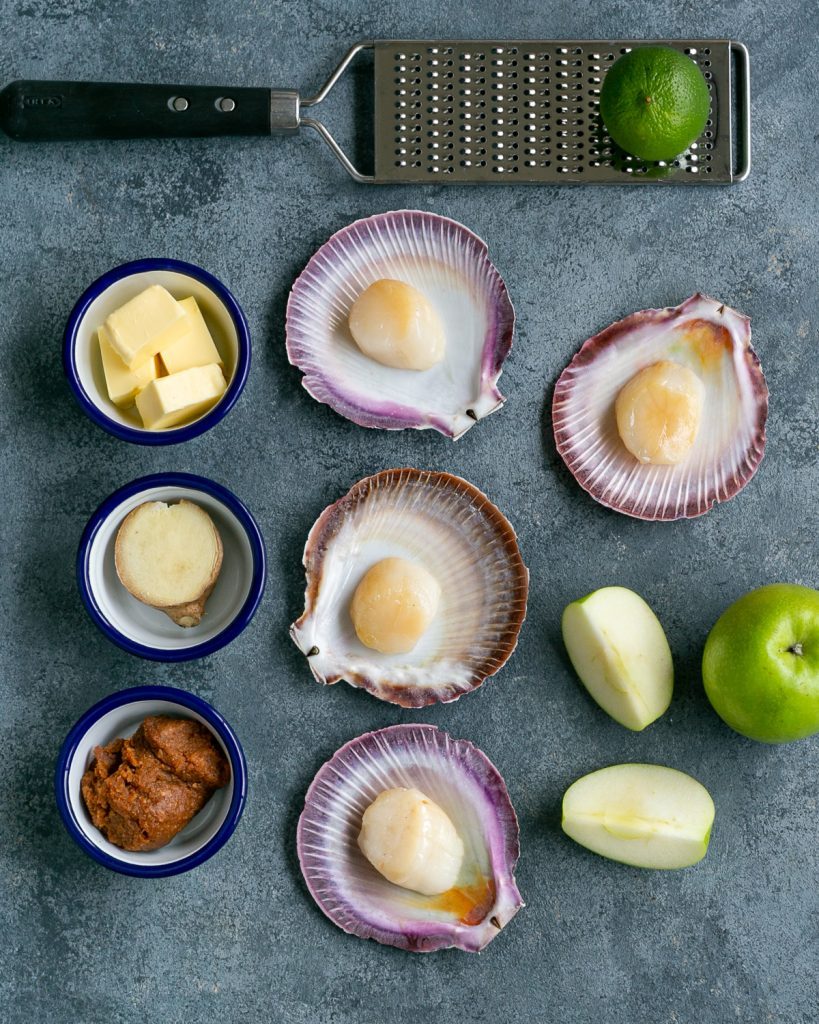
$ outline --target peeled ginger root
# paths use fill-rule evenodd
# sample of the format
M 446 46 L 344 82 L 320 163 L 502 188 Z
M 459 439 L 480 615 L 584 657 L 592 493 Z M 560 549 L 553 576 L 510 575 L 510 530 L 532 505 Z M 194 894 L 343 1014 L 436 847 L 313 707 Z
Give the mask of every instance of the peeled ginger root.
M 131 511 L 120 526 L 115 543 L 115 562 L 117 574 L 124 587 L 138 600 L 165 613 L 179 626 L 191 627 L 199 624 L 205 611 L 205 604 L 215 585 L 222 565 L 223 549 L 221 539 L 213 521 L 206 511 L 194 503 L 183 499 L 171 505 L 161 501 L 146 502 Z

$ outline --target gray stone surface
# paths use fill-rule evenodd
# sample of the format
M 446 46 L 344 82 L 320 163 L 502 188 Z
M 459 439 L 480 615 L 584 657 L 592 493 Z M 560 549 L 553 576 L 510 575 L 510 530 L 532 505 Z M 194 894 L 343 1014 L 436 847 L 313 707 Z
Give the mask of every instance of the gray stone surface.
M 775 748 L 747 742 L 724 727 L 706 703 L 697 666 L 706 633 L 726 604 L 751 587 L 779 579 L 817 585 L 817 339 L 819 324 L 815 106 L 819 27 L 816 5 L 789 1 L 538 3 L 383 2 L 4 0 L 0 7 L 1 77 L 49 77 L 316 86 L 351 42 L 367 36 L 580 37 L 732 36 L 750 45 L 754 78 L 754 169 L 748 182 L 730 188 L 364 188 L 350 183 L 315 139 L 17 145 L 0 138 L 2 515 L 0 779 L 0 1018 L 20 1022 L 281 1021 L 297 1024 L 496 1021 L 627 1024 L 813 1022 L 819 1018 L 817 864 L 817 740 Z M 317 687 L 286 633 L 302 602 L 301 546 L 320 509 L 368 472 L 403 463 L 457 471 L 485 489 L 515 523 L 532 577 L 530 609 L 518 651 L 499 677 L 457 704 L 413 713 L 383 705 L 347 686 Z M 317 768 L 341 743 L 367 729 L 405 720 L 430 721 L 479 744 L 503 771 L 521 821 L 523 852 L 517 877 L 528 906 L 480 958 L 452 951 L 421 958 L 346 937 L 316 910 L 298 873 L 293 834 L 305 789 Z M 454 445 L 432 433 L 383 434 L 359 429 L 308 398 L 284 355 L 283 314 L 289 285 L 319 243 L 355 217 L 399 207 L 430 209 L 460 219 L 486 238 L 516 304 L 520 327 L 502 382 L 509 404 Z M 581 340 L 629 310 L 678 302 L 700 288 L 748 313 L 772 393 L 767 456 L 745 493 L 697 521 L 651 526 L 610 513 L 586 498 L 558 462 L 549 433 L 546 396 Z M 212 700 L 234 725 L 249 758 L 250 794 L 244 819 L 230 844 L 211 862 L 182 877 L 152 882 L 123 878 L 96 865 L 73 844 L 59 822 L 52 793 L 52 764 L 66 730 L 89 705 L 112 691 L 141 681 L 177 684 Z M 82 609 L 74 580 L 75 548 L 87 516 L 110 491 L 140 474 L 157 470 L 191 470 L 227 483 L 249 504 L 265 532 L 271 564 L 265 601 L 252 626 L 231 647 L 202 662 L 179 666 L 152 665 L 122 653 L 95 630 Z M 120 443 L 96 428 L 73 402 L 60 367 L 61 330 L 75 298 L 101 271 L 142 254 L 190 258 L 223 277 L 245 306 L 255 343 L 252 374 L 242 400 L 223 425 L 183 447 L 150 449 Z M 573 845 L 559 830 L 559 802 L 566 784 L 595 767 L 627 760 L 655 761 L 693 772 L 712 791 L 719 811 L 710 852 L 701 866 L 678 873 L 643 873 L 604 861 Z M 611 582 L 634 587 L 649 599 L 668 631 L 679 675 L 671 711 L 641 736 L 623 730 L 588 700 L 569 670 L 558 629 L 566 601 Z M 334 105 L 340 127 L 347 90 Z

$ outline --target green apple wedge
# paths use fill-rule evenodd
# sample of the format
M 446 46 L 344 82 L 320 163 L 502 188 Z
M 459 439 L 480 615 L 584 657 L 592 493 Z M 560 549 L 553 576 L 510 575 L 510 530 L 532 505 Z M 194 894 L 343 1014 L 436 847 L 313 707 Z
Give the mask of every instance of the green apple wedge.
M 714 802 L 705 787 L 685 773 L 666 767 L 648 764 L 621 764 L 601 769 L 585 776 L 573 783 L 564 794 L 562 824 L 563 831 L 579 844 L 600 855 L 636 867 L 659 869 L 675 869 L 694 865 L 706 855 L 715 813 Z
M 711 630 L 704 649 L 702 671 L 706 693 L 715 710 L 730 727 L 748 738 L 769 743 L 781 743 L 805 738 L 819 732 L 819 591 L 805 586 L 779 583 L 763 586 L 744 595 L 726 609 Z
M 648 604 L 637 594 L 623 587 L 613 586 L 597 590 L 567 606 L 562 616 L 562 634 L 572 665 L 591 696 L 617 722 L 634 731 L 641 731 L 665 712 L 670 704 L 673 688 L 673 666 L 671 653 L 663 628 Z

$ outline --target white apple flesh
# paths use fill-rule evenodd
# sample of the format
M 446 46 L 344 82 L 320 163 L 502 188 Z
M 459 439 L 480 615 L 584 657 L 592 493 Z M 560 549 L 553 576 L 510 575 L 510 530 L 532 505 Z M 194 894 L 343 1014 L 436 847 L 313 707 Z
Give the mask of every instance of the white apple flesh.
M 564 795 L 562 826 L 564 832 L 579 844 L 607 858 L 638 867 L 660 869 L 675 869 L 694 865 L 706 855 L 715 813 L 714 803 L 708 791 L 696 780 L 684 773 L 667 767 L 644 764 L 623 764 L 601 769 L 583 777 L 570 786 Z
M 612 718 L 629 729 L 640 731 L 661 716 L 670 704 L 673 688 L 673 666 L 671 652 L 662 626 L 647 603 L 637 594 L 623 587 L 606 587 L 568 605 L 563 614 L 562 629 L 565 645 L 574 668 L 590 695 Z

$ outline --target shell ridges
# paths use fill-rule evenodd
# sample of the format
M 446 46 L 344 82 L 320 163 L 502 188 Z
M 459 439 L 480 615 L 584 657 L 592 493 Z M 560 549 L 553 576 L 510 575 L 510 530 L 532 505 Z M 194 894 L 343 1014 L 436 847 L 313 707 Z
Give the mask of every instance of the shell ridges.
M 313 256 L 291 290 L 286 313 L 286 344 L 289 361 L 303 371 L 302 385 L 317 400 L 361 426 L 386 429 L 433 428 L 455 440 L 505 401 L 497 385 L 504 361 L 511 348 L 515 315 L 504 283 L 488 256 L 486 244 L 466 227 L 446 217 L 422 211 L 396 211 L 359 220 L 336 233 Z M 442 364 L 422 373 L 379 366 L 361 353 L 349 335 L 347 320 L 352 303 L 374 281 L 387 276 L 411 284 L 430 297 L 449 325 L 447 356 Z
M 386 470 L 357 482 L 346 495 L 325 509 L 309 533 L 304 554 L 306 579 L 305 610 L 291 628 L 292 639 L 305 655 L 316 680 L 330 685 L 342 679 L 387 701 L 411 708 L 455 700 L 498 671 L 513 653 L 526 612 L 528 577 L 511 524 L 479 489 L 453 474 L 405 468 Z M 429 570 L 441 587 L 441 603 L 436 622 L 408 655 L 382 655 L 363 646 L 355 635 L 348 611 L 353 592 L 366 571 L 381 558 L 403 557 Z
M 750 318 L 699 292 L 679 306 L 639 311 L 613 324 L 586 341 L 556 382 L 552 404 L 552 423 L 557 450 L 580 486 L 602 505 L 639 519 L 662 521 L 696 517 L 738 493 L 756 473 L 764 453 L 768 391 L 758 358 L 751 345 Z M 706 390 L 705 414 L 696 442 L 687 460 L 673 465 L 640 464 L 626 449 L 619 437 L 613 414 L 614 399 L 635 372 L 663 357 L 689 366 L 703 379 Z
M 415 952 L 428 952 L 454 946 L 474 953 L 485 947 L 524 905 L 513 876 L 519 853 L 519 827 L 504 781 L 487 756 L 466 740 L 456 740 L 434 726 L 401 724 L 365 734 L 343 745 L 319 771 L 309 787 L 297 831 L 297 849 L 302 871 L 311 894 L 326 916 L 348 933 Z M 425 897 L 388 883 L 365 860 L 358 849 L 357 838 L 364 810 L 381 791 L 398 786 L 416 787 L 441 806 L 454 822 L 468 852 L 468 870 L 481 877 L 491 897 L 478 910 L 479 921 L 468 918 L 445 897 Z

